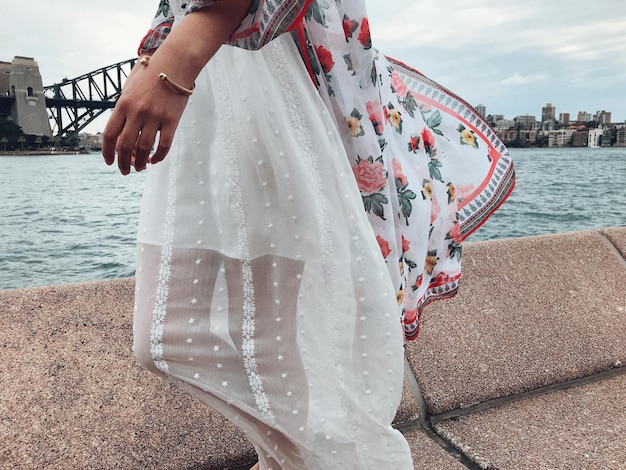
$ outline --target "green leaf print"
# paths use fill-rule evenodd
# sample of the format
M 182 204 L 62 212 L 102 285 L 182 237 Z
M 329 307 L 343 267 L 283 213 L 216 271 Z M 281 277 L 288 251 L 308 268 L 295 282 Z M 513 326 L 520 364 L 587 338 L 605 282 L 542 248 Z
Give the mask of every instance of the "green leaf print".
M 326 0 L 318 0 L 317 2 L 312 2 L 310 7 L 307 11 L 305 15 L 307 20 L 310 20 L 312 18 L 318 23 L 326 28 L 328 27 L 326 24 L 326 19 L 324 10 L 329 9 L 330 5 Z
M 413 191 L 409 190 L 398 192 L 399 202 L 402 214 L 406 220 L 406 224 L 409 225 L 408 219 L 412 212 L 412 200 L 416 199 L 417 195 Z
M 429 166 L 429 170 L 431 177 L 432 178 L 440 181 L 443 182 L 442 176 L 440 170 L 438 169 L 442 167 L 442 166 L 441 162 L 439 160 L 435 159 L 431 159 L 428 165 Z
M 388 200 L 383 193 L 375 193 L 370 195 L 362 197 L 364 204 L 365 209 L 367 213 L 372 213 L 377 216 L 384 220 L 386 220 L 384 216 L 384 205 L 388 204 Z
M 169 0 L 160 0 L 160 3 L 158 9 L 156 13 L 155 18 L 160 16 L 162 14 L 165 18 L 169 17 L 170 7 Z

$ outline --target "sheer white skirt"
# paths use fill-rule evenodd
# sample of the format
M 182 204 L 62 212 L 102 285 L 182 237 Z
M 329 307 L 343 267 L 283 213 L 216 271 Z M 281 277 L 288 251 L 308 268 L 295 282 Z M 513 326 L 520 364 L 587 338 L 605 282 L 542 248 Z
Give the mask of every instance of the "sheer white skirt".
M 395 291 L 364 211 L 362 201 L 336 129 L 311 82 L 292 39 L 285 35 L 257 53 L 224 46 L 202 72 L 179 126 L 172 150 L 165 161 L 149 169 L 139 226 L 134 350 L 143 365 L 183 386 L 243 429 L 258 451 L 262 469 L 413 469 L 408 445 L 400 433 L 390 426 L 401 397 L 403 369 L 403 337 Z

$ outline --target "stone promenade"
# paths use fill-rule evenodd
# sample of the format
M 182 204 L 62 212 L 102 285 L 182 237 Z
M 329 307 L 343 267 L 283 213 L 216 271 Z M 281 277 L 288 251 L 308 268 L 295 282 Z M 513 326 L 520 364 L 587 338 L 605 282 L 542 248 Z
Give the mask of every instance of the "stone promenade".
M 465 244 L 464 279 L 459 297 L 434 304 L 426 310 L 420 338 L 408 344 L 404 398 L 395 423 L 410 441 L 416 469 L 439 470 L 488 469 L 517 470 L 552 469 L 626 470 L 626 227 L 593 231 Z M 241 433 L 212 410 L 137 366 L 131 354 L 133 279 L 107 281 L 0 292 L 0 469 L 247 469 L 255 460 L 253 449 Z

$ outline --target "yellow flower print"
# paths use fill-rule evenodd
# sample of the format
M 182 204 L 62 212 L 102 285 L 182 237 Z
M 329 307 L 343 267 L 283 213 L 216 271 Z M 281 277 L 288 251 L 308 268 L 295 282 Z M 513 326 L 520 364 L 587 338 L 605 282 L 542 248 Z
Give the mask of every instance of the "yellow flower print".
M 474 132 L 466 128 L 462 125 L 461 123 L 457 129 L 460 134 L 460 143 L 463 145 L 467 145 L 476 149 L 480 148 Z
M 424 180 L 422 191 L 422 195 L 424 200 L 428 199 L 432 199 L 432 184 L 429 180 Z
M 430 252 L 428 257 L 427 255 L 427 257 L 425 263 L 425 270 L 429 276 L 430 275 L 431 275 L 438 260 L 438 257 L 436 256 L 436 252 L 432 254 Z
M 352 137 L 359 137 L 364 135 L 364 130 L 361 124 L 362 115 L 355 107 L 351 114 L 345 118 L 346 123 L 347 123 L 350 133 Z
M 398 290 L 396 296 L 397 294 L 397 302 L 399 306 L 402 305 L 403 299 L 403 290 Z
M 454 184 L 451 182 L 447 184 L 448 192 L 447 190 L 448 196 L 448 202 L 449 204 L 453 202 L 456 198 L 456 192 Z
M 402 126 L 402 120 L 400 112 L 395 109 L 391 108 L 390 110 L 389 108 L 389 118 L 391 123 L 394 127 L 396 130 L 400 130 Z
M 346 119 L 346 123 L 348 124 L 349 130 L 352 137 L 357 137 L 361 131 L 361 121 L 355 117 L 349 115 Z

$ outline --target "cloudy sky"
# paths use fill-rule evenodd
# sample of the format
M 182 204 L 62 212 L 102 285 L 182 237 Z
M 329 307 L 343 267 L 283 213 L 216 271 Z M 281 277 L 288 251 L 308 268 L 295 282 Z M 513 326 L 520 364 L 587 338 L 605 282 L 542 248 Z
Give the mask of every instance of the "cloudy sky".
M 614 123 L 626 121 L 626 0 L 570 0 L 566 1 L 548 0 L 401 0 L 367 0 L 374 43 L 381 51 L 413 66 L 475 105 L 484 103 L 489 114 L 503 114 L 508 118 L 526 114 L 541 116 L 541 106 L 550 101 L 558 112 L 568 112 L 575 118 L 578 111 L 594 113 L 599 110 L 612 111 Z M 0 43 L 0 60 L 10 61 L 15 55 L 34 57 L 38 62 L 45 86 L 134 56 L 138 41 L 148 28 L 158 0 L 110 0 L 106 2 L 86 2 L 82 0 L 58 0 L 51 2 L 7 2 L 3 9 L 3 25 Z M 102 130 L 102 119 L 91 131 Z

